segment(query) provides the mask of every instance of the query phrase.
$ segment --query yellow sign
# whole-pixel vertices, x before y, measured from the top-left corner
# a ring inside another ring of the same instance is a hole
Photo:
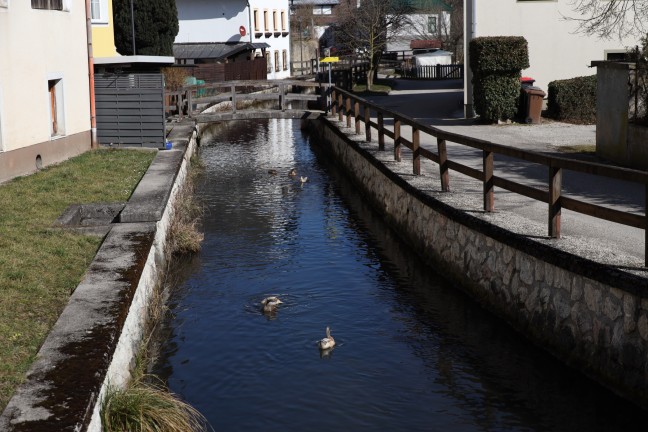
[[[339,62],[339,57],[326,57],[322,59],[321,58],[320,63],[330,63]]]

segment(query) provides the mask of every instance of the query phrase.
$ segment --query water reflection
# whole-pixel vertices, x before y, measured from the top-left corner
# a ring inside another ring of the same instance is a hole
[[[208,208],[204,219],[205,241],[199,259],[181,265],[189,271],[170,301],[172,310],[158,368],[172,387],[204,413],[216,430],[434,430],[477,431],[481,430],[554,431],[630,429],[647,426],[644,413],[619,400],[532,346],[507,326],[493,318],[416,258],[366,205],[354,187],[308,144],[295,121],[231,122],[201,152],[207,167],[200,194]],[[265,316],[259,306],[262,298],[277,294],[284,302],[273,316]],[[316,344],[327,324],[336,338],[336,348],[325,353]],[[305,185],[287,175],[291,167],[310,179]]]

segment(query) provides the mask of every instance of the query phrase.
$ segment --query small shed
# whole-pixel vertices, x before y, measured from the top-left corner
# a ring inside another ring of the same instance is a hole
[[[439,50],[420,54],[413,56],[416,66],[434,66],[439,64],[444,65],[448,65],[452,64],[452,53],[444,50]]]

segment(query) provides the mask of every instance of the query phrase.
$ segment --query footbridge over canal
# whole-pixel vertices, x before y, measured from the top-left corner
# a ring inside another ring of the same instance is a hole
[[[648,278],[646,252],[648,173],[504,146],[486,140],[467,137],[429,126],[334,87],[323,111],[298,110],[294,115],[281,100],[288,100],[285,90],[261,98],[277,101],[273,110],[243,110],[237,107],[214,114],[189,112],[202,130],[208,122],[242,118],[266,118],[270,116],[313,119],[306,126],[315,132],[313,142],[330,152],[353,178],[373,205],[416,251],[431,263],[446,269],[448,276],[489,309],[562,360],[644,407],[648,407]],[[604,182],[620,182],[624,194],[612,196],[588,192],[588,187],[598,188]],[[630,241],[608,241],[612,226],[621,226]],[[232,91],[221,102],[239,101],[248,97]],[[527,209],[524,215],[515,209]]]

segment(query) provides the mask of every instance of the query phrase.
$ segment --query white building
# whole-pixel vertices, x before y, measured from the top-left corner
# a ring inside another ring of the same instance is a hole
[[[35,171],[39,167],[62,161],[90,149],[91,141],[89,71],[85,7],[85,0],[0,0],[0,182]]]
[[[176,44],[197,44],[222,43],[235,44],[245,42],[261,46],[265,43],[269,46],[265,51],[266,59],[268,63],[268,79],[275,79],[289,78],[290,74],[290,43],[289,20],[289,4],[288,0],[273,1],[269,0],[221,0],[217,2],[206,0],[177,0],[179,31],[175,41]],[[260,47],[254,55],[261,55]]]
[[[465,90],[465,101],[467,115],[472,112],[472,90],[468,46],[472,37],[491,36],[524,36],[528,43],[530,67],[521,73],[535,79],[535,84],[546,92],[549,82],[559,79],[565,79],[596,74],[595,70],[588,68],[592,60],[606,60],[612,54],[622,52],[638,43],[637,39],[613,40],[602,40],[593,36],[576,33],[578,23],[566,20],[565,16],[574,16],[571,0],[542,1],[538,0],[490,0],[486,2],[477,0],[466,0],[464,11],[464,55],[466,67]]]

